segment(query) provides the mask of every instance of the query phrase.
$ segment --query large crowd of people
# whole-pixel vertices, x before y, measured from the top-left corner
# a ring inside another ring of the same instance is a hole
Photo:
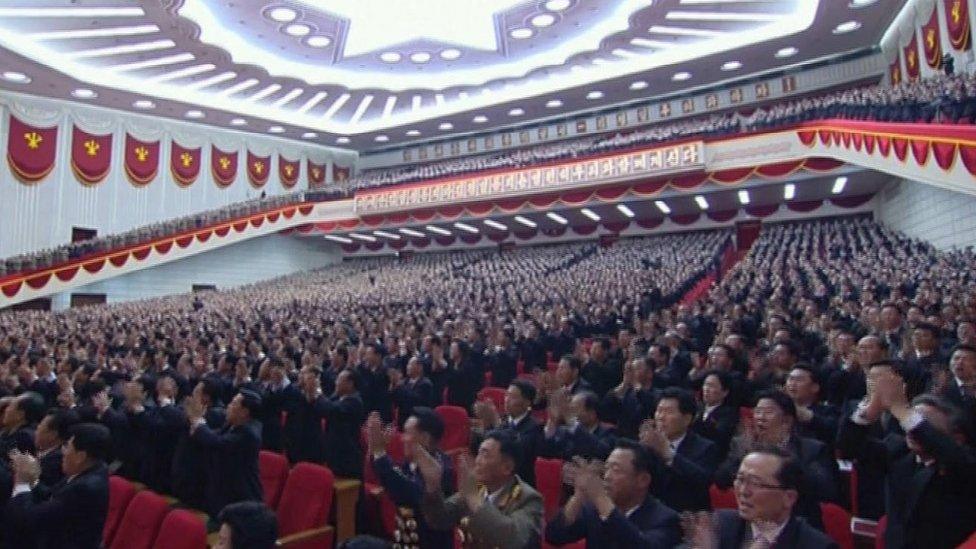
[[[72,532],[92,532],[101,507],[71,508],[69,489],[81,491],[113,471],[221,519],[223,539],[241,535],[240,505],[263,499],[256,467],[260,448],[283,453],[290,461],[326,464],[337,476],[360,478],[369,463],[400,514],[396,543],[435,548],[452,547],[457,526],[466,546],[520,548],[587,540],[591,547],[832,547],[822,505],[855,506],[864,519],[887,517],[887,547],[956,547],[976,530],[976,290],[976,254],[970,249],[948,252],[888,230],[865,216],[767,225],[747,255],[698,302],[681,299],[707,274],[714,272],[733,235],[719,231],[624,239],[607,248],[592,242],[526,248],[421,254],[409,258],[352,259],[328,268],[232,290],[57,312],[0,313],[0,497],[5,500],[3,544],[30,548],[19,540],[64,539]],[[473,426],[471,453],[447,454],[439,444],[448,429],[438,405],[461,407]],[[568,498],[546,513],[535,458],[562,460]],[[713,510],[712,491],[732,489],[736,510]],[[837,458],[852,460],[860,483],[853,494]],[[405,462],[387,452],[392,436],[402,436]],[[486,386],[505,392],[503,402],[478,396]],[[359,521],[361,532],[389,536],[370,521]],[[43,506],[47,497],[62,499],[57,511]]]

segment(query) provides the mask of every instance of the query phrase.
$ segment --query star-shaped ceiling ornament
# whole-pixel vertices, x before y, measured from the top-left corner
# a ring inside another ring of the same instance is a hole
[[[314,9],[331,13],[347,20],[349,25],[345,39],[343,55],[349,57],[388,50],[395,46],[417,40],[428,40],[446,45],[464,47],[487,51],[497,51],[499,42],[495,14],[507,11],[526,0],[400,0],[392,2],[388,0],[299,0],[304,4]]]

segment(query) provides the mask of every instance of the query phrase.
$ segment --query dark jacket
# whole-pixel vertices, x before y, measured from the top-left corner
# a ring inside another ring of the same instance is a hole
[[[366,417],[363,401],[357,392],[343,397],[319,398],[314,403],[316,412],[327,421],[324,436],[324,459],[336,476],[362,479],[363,452],[359,442],[361,429]]]
[[[834,549],[839,546],[823,533],[806,523],[805,519],[793,516],[782,530],[770,549]],[[714,517],[718,537],[718,549],[740,549],[748,546],[747,541],[752,541],[752,533],[748,522],[741,518],[736,510],[719,510]]]
[[[699,414],[691,427],[692,431],[712,441],[718,447],[720,455],[726,455],[735,434],[740,418],[738,409],[729,404],[722,404],[712,411],[707,418],[703,418],[703,413]]]
[[[392,398],[398,410],[398,422],[401,429],[406,421],[412,413],[415,407],[426,407],[435,408],[439,403],[441,399],[435,399],[434,386],[430,379],[426,377],[422,377],[416,380],[405,379],[403,383],[392,391]]]
[[[172,462],[172,469],[171,476],[174,496],[193,508],[203,508],[206,504],[206,488],[208,472],[208,462],[206,448],[192,439],[188,429],[184,427],[184,432],[177,442]],[[204,418],[208,427],[215,431],[223,428],[226,420],[226,412],[224,408],[217,406],[212,406],[205,413]]]
[[[577,456],[590,460],[605,460],[613,449],[616,442],[616,434],[612,428],[598,424],[592,432],[581,425],[571,428],[561,426],[557,428],[553,437],[543,437],[541,453],[547,457],[558,458],[568,461]]]
[[[707,439],[689,431],[676,449],[673,461],[670,466],[658,459],[651,489],[653,494],[671,508],[679,512],[707,510],[711,508],[709,490],[713,475],[720,462],[720,454],[717,446]]]
[[[207,512],[214,518],[228,504],[243,501],[263,501],[259,469],[259,452],[261,448],[261,424],[255,419],[247,424],[239,426],[227,425],[216,431],[205,425],[198,426],[193,432],[191,438],[205,448],[207,454],[208,468],[206,491]]]
[[[419,546],[424,549],[436,549],[453,547],[454,532],[450,530],[434,530],[428,526],[421,510],[425,487],[422,475],[411,467],[409,463],[399,466],[395,465],[388,455],[372,461],[373,469],[386,493],[397,506],[410,508],[416,517],[417,523],[415,530],[419,540]],[[442,491],[446,497],[454,493],[452,465],[450,458],[439,452],[435,457],[441,465],[443,470],[441,484]]]
[[[668,548],[677,546],[682,538],[679,514],[648,494],[643,504],[628,517],[618,509],[614,509],[605,521],[601,520],[595,509],[589,505],[584,506],[576,520],[570,524],[566,524],[562,509],[546,527],[545,538],[548,543],[555,545],[562,545],[574,542],[585,538],[587,547],[604,549],[643,548]]]

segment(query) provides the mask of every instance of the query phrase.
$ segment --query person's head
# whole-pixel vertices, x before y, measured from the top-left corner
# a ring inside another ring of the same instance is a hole
[[[513,477],[520,459],[520,448],[518,443],[512,435],[505,431],[494,430],[488,433],[478,449],[474,462],[474,476],[479,483],[487,487],[488,491],[495,491],[507,484]]]
[[[555,375],[557,380],[561,386],[570,386],[574,384],[579,377],[581,365],[580,361],[576,356],[566,354],[562,357],[558,364]]]
[[[194,386],[193,393],[194,398],[198,398],[202,402],[205,407],[209,408],[219,401],[222,390],[220,383],[217,380],[207,377],[202,379]]]
[[[732,369],[735,352],[729,345],[719,343],[714,345],[708,349],[708,364],[710,368],[728,371]]]
[[[953,405],[941,397],[929,394],[924,394],[915,398],[912,402],[913,410],[920,415],[931,425],[936,429],[949,436],[955,437],[960,444],[966,444],[965,436],[968,429],[962,428],[964,420],[959,410]],[[933,457],[925,450],[925,446],[918,441],[910,432],[906,437],[906,444],[910,450],[923,459],[929,459]]]
[[[707,372],[703,381],[702,390],[702,397],[703,403],[707,406],[716,406],[724,403],[731,389],[731,378],[725,371],[719,370],[712,370]]]
[[[379,343],[372,342],[365,345],[364,360],[368,366],[379,366],[382,362],[383,353]]]
[[[35,432],[34,441],[36,447],[38,451],[45,451],[63,445],[68,439],[70,435],[70,428],[80,421],[78,415],[73,410],[57,409],[50,409],[39,424]]]
[[[781,370],[787,370],[791,369],[798,359],[798,352],[796,346],[790,341],[784,341],[775,344],[771,350],[769,358],[774,367]]]
[[[866,386],[868,395],[872,394],[878,380],[883,376],[892,374],[900,378],[907,383],[909,377],[907,368],[899,362],[891,360],[882,360],[869,364],[866,376]]]
[[[355,375],[351,370],[343,370],[336,375],[335,386],[335,394],[342,396],[354,394],[357,390],[356,386]]]
[[[940,330],[936,325],[925,322],[921,322],[916,325],[912,333],[912,345],[918,351],[927,352],[931,352],[938,348],[939,344],[939,336]]]
[[[884,360],[887,356],[887,343],[880,336],[871,334],[863,337],[857,342],[857,354],[858,362],[863,368],[876,362]]]
[[[604,337],[596,337],[593,342],[590,349],[590,356],[594,361],[599,363],[606,359],[610,346],[610,341]]]
[[[887,303],[882,306],[880,314],[881,329],[885,331],[891,331],[896,330],[900,327],[902,318],[900,309],[894,303]]]
[[[643,502],[646,497],[651,485],[652,462],[647,450],[634,441],[627,439],[618,439],[616,446],[607,459],[604,474],[604,479],[609,497],[618,509],[628,510]]]
[[[104,461],[108,455],[111,443],[111,436],[109,431],[104,425],[93,423],[78,423],[69,428],[67,443],[63,445],[62,471],[65,476],[69,477],[79,474]]]
[[[957,339],[960,343],[972,345],[976,344],[976,323],[972,320],[963,320],[958,323],[956,330]]]
[[[963,344],[959,344],[953,350],[950,359],[950,368],[953,375],[965,386],[971,387],[976,385],[976,347]]]
[[[791,432],[796,416],[796,408],[792,399],[783,392],[775,390],[767,390],[759,393],[756,398],[756,405],[753,412],[755,429],[756,434],[760,441],[771,444],[778,444],[788,437]]]
[[[800,465],[788,452],[772,445],[771,447],[753,451],[743,457],[733,484],[738,506],[739,516],[748,522],[765,521],[783,523],[788,519],[798,498],[798,490],[803,473]]]
[[[810,364],[804,363],[797,363],[789,373],[786,380],[785,387],[786,392],[793,400],[796,405],[801,406],[810,406],[818,401],[821,388],[819,378],[819,373]]]
[[[262,404],[262,397],[257,393],[249,389],[242,389],[233,398],[227,408],[226,413],[226,420],[229,425],[238,426],[246,424],[257,417],[260,412]]]
[[[669,363],[670,359],[671,351],[670,347],[662,343],[654,343],[648,347],[647,355],[655,365],[655,369],[665,366]]]
[[[344,345],[338,345],[330,352],[330,360],[331,366],[335,369],[340,369],[345,367],[348,361],[348,348]]]
[[[302,367],[299,374],[299,383],[301,388],[306,391],[311,391],[320,384],[322,373],[321,367],[314,365],[307,365]]]
[[[688,429],[694,420],[696,409],[694,397],[689,391],[674,387],[669,387],[661,393],[654,416],[655,422],[669,440],[675,440],[685,435]]]
[[[646,356],[637,356],[631,360],[631,364],[634,369],[635,375],[634,379],[642,388],[646,389],[652,387],[654,378],[655,366]]]
[[[537,390],[533,384],[526,380],[519,379],[512,382],[506,390],[504,401],[505,413],[514,418],[520,417],[529,411],[536,397]]]
[[[584,428],[591,429],[595,427],[599,424],[598,409],[600,402],[599,397],[591,391],[581,391],[571,397],[569,404],[570,413],[577,419]]]
[[[420,360],[419,356],[413,356],[408,360],[406,368],[406,374],[408,378],[413,379],[420,379],[423,375],[423,365]]]
[[[40,394],[33,391],[28,391],[16,397],[10,404],[5,407],[3,418],[3,427],[8,430],[15,429],[25,425],[32,425],[37,423],[43,418],[45,411],[45,403],[43,398]]]
[[[214,549],[271,549],[275,547],[278,535],[277,520],[273,511],[261,502],[245,501],[228,505],[217,515],[220,526],[217,543]]]
[[[444,433],[445,426],[442,418],[432,409],[420,406],[413,408],[411,415],[404,424],[403,435],[404,449],[408,459],[412,458],[412,447],[414,443],[420,445],[429,452],[435,451]]]

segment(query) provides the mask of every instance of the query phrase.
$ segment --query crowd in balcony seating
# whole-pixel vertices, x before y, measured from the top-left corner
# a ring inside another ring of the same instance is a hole
[[[401,519],[392,533],[378,519],[359,522],[360,531],[420,547],[451,547],[455,525],[469,546],[532,547],[583,540],[618,547],[830,547],[849,530],[844,508],[873,520],[887,516],[887,547],[956,547],[976,530],[976,253],[971,249],[943,251],[859,217],[767,225],[747,255],[698,302],[682,299],[697,282],[717,269],[732,237],[728,230],[620,240],[611,247],[582,243],[526,248],[420,254],[408,260],[392,258],[352,259],[332,267],[231,290],[64,311],[0,313],[0,405],[0,498],[7,499],[4,522],[36,516],[25,492],[38,500],[65,491],[59,471],[38,465],[75,434],[66,426],[52,435],[52,422],[78,423],[111,436],[106,458],[114,471],[217,517],[229,503],[263,499],[257,476],[258,449],[280,452],[292,462],[322,463],[340,477],[360,478],[372,467]],[[471,425],[470,450],[446,446]],[[538,468],[550,460],[565,472],[564,482]],[[837,457],[852,461],[859,483],[854,487]],[[725,489],[734,492],[733,511],[719,509]],[[29,534],[34,523],[27,519],[16,526]],[[402,436],[402,456],[390,445]],[[64,460],[79,453],[65,445]]]

